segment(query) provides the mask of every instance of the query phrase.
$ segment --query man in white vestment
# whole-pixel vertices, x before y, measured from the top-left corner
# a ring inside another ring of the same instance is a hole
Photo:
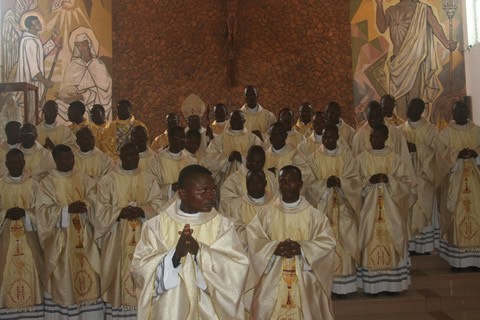
[[[472,123],[469,119],[469,108],[463,101],[456,101],[452,109],[452,120],[447,127],[440,132],[440,139],[447,148],[448,154],[446,158],[450,167],[441,185],[441,190],[439,198],[440,206],[440,228],[441,232],[440,247],[440,256],[448,262],[454,271],[460,271],[464,268],[473,267],[480,268],[480,172],[478,167],[480,163],[480,127]]]
[[[338,144],[339,136],[339,128],[335,125],[329,124],[325,127],[322,137],[322,146],[315,151],[307,160],[312,174],[306,193],[307,200],[315,207],[326,214],[328,218],[337,242],[335,258],[334,280],[332,289],[333,297],[346,298],[347,294],[357,291],[356,267],[360,259],[358,240],[358,216],[361,206],[361,184],[358,175],[358,164],[354,159],[348,146]]]
[[[299,319],[312,320],[316,319],[329,320],[334,319],[330,295],[332,286],[335,249],[335,239],[327,217],[320,211],[311,206],[300,194],[302,186],[302,176],[300,170],[294,166],[285,166],[279,172],[279,183],[281,198],[277,198],[266,210],[259,212],[247,226],[248,244],[250,255],[252,272],[247,285],[245,298],[247,307],[250,300],[252,301],[249,312],[252,319]]]
[[[135,287],[130,274],[130,266],[136,246],[140,238],[140,233],[144,220],[155,216],[163,203],[160,199],[160,190],[154,176],[138,168],[139,154],[137,147],[132,143],[126,143],[120,150],[120,164],[98,182],[97,187],[97,216],[95,228],[95,239],[101,247],[101,279],[102,297],[107,307],[107,319],[115,319],[119,318],[137,320],[137,301],[135,291]]]
[[[244,319],[243,293],[249,264],[247,256],[235,228],[235,223],[217,212],[214,208],[217,199],[215,183],[210,171],[198,165],[192,165],[183,169],[178,178],[178,199],[156,217],[148,221],[144,225],[139,243],[135,251],[132,263],[132,276],[136,285],[139,304],[138,311],[138,319]]]
[[[276,120],[276,118],[274,114],[257,103],[258,94],[256,88],[251,85],[244,88],[244,95],[246,103],[242,106],[240,110],[245,114],[245,128],[249,131],[257,135],[260,139],[264,140],[266,134],[270,127]]]
[[[94,206],[95,202],[95,182],[87,175],[74,169],[75,158],[71,148],[65,145],[59,144],[52,151],[56,166],[40,183],[36,198],[36,212],[38,223],[38,233],[45,255],[46,304],[50,307],[46,308],[46,319],[57,320],[65,318],[83,320],[104,319],[104,306],[101,300],[99,275],[100,269],[100,252],[94,241],[94,234],[93,225],[96,219]]]
[[[57,38],[57,31],[52,32],[52,36],[43,44],[39,36],[39,32],[43,30],[42,24],[37,16],[32,15],[27,17],[24,22],[27,29],[22,35],[20,42],[18,62],[18,67],[15,76],[15,82],[26,82],[34,85],[38,87],[39,98],[43,95],[44,90],[52,88],[54,83],[45,76],[44,63],[45,58],[55,47],[61,43],[61,38]],[[29,108],[29,118],[25,120],[31,123],[35,122],[34,98],[30,96],[31,105],[27,107]]]
[[[419,196],[413,207],[408,220],[408,226],[411,239],[409,242],[409,252],[422,254],[432,252],[434,248],[434,213],[435,173],[436,161],[442,161],[435,158],[439,153],[439,140],[438,131],[436,127],[422,116],[425,109],[425,104],[423,100],[416,98],[410,101],[407,108],[407,114],[408,120],[398,127],[407,140],[409,151],[411,156],[411,160],[417,179],[418,184],[416,190],[412,190]]]
[[[390,295],[396,295],[400,292],[408,289],[410,281],[407,226],[408,212],[412,204],[408,200],[410,195],[411,185],[410,176],[401,158],[386,143],[389,133],[387,126],[381,124],[374,127],[370,135],[371,148],[364,151],[357,156],[357,161],[360,167],[360,177],[362,181],[362,192],[363,202],[359,217],[359,244],[361,252],[361,260],[357,275],[358,286],[367,294],[374,295],[384,292]]]
[[[6,165],[8,172],[0,181],[0,245],[3,254],[0,258],[0,313],[0,319],[44,319],[44,262],[43,251],[39,243],[36,225],[35,204],[35,199],[38,183],[22,170],[25,164],[23,153],[18,149],[14,148],[6,153]]]

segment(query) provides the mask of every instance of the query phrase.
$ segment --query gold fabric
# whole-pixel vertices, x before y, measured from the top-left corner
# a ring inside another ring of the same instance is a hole
[[[54,302],[62,305],[83,304],[95,303],[100,295],[100,289],[98,276],[100,268],[100,256],[98,247],[94,243],[94,238],[93,224],[95,220],[94,204],[95,200],[95,182],[88,176],[80,172],[75,171],[68,173],[60,172],[55,169],[50,171],[49,175],[41,181],[37,195],[36,202],[38,225],[38,232],[40,240],[45,252],[45,260],[47,291],[51,295]],[[68,214],[69,224],[67,228],[62,228],[58,226],[59,221],[62,214],[62,209],[75,201],[83,201],[87,207],[87,212],[82,214]]]
[[[285,208],[279,199],[273,202],[268,209],[259,213],[247,227],[248,240],[251,263],[251,270],[246,295],[246,306],[252,298],[250,314],[253,319],[319,319],[326,320],[334,318],[330,297],[333,275],[335,240],[328,220],[325,215],[310,205],[302,197],[300,203],[295,208]],[[279,243],[286,239],[291,239],[299,242],[302,250],[302,256],[295,256],[294,261],[286,261],[281,257],[272,255]],[[287,302],[290,296],[290,304]]]
[[[129,119],[123,120],[117,119],[111,122],[104,130],[100,140],[98,144],[98,147],[113,159],[116,160],[119,156],[119,150],[122,145],[127,142],[130,142],[130,135],[131,131],[134,127],[139,125],[147,128],[143,123],[135,119],[133,115]]]
[[[25,231],[24,219],[13,221],[5,218],[7,210],[14,207],[24,208],[26,214],[35,225],[36,220],[34,209],[35,196],[38,184],[26,174],[18,181],[11,179],[8,174],[0,180],[0,250],[4,253],[0,258],[0,308],[6,308],[16,310],[27,310],[43,303],[44,287],[44,281],[43,276],[44,272],[43,251],[40,246],[36,231]]]
[[[473,149],[480,154],[480,127],[470,122],[463,126],[455,124],[453,121],[448,126],[440,132],[440,137],[447,147],[452,155],[451,159],[456,159],[447,175],[444,180],[441,186],[440,209],[440,222],[442,239],[446,240],[449,243],[462,248],[476,248],[480,247],[480,173],[477,165],[475,159],[457,159],[459,151],[465,148]]]
[[[85,118],[83,118],[82,122],[78,124],[74,123],[70,123],[68,126],[72,132],[75,137],[76,135],[76,134],[81,128],[86,127],[91,127],[90,122]]]
[[[398,127],[404,124],[406,121],[398,116],[396,113],[393,113],[392,117],[389,118],[387,117],[384,118],[387,123],[392,126],[397,127]]]
[[[45,144],[47,136],[55,145],[59,144],[63,144],[67,145],[71,147],[76,147],[76,137],[69,128],[64,125],[57,124],[53,127],[48,127],[43,120],[41,123],[36,126],[38,137],[37,135],[37,140],[43,147]]]
[[[187,217],[178,214],[180,200],[176,201],[156,217],[145,223],[140,241],[137,247],[132,264],[132,274],[138,289],[139,304],[138,313],[138,319],[244,319],[244,307],[242,301],[242,295],[248,268],[248,260],[235,229],[232,221],[221,215],[214,209],[210,212],[203,212],[198,215]],[[179,237],[178,231],[183,230],[185,224],[189,224],[194,231],[192,236],[198,241],[200,247],[195,260],[189,253],[182,261],[183,269],[180,273],[180,284],[175,288],[169,290],[154,298],[154,283],[156,275],[156,269],[169,250],[175,248]],[[208,291],[201,290],[196,286],[195,261],[205,279]]]
[[[210,126],[215,137],[216,136],[217,136],[224,132],[227,127],[228,120],[224,120],[226,121],[222,123],[217,123],[217,122],[215,119],[212,124]]]
[[[295,129],[301,134],[302,134],[304,138],[305,138],[311,135],[312,131],[312,122],[305,124],[299,119],[298,119],[295,125]]]
[[[95,241],[102,246],[101,265],[100,273],[101,277],[102,299],[115,307],[136,308],[135,290],[129,272],[131,262],[136,245],[139,239],[142,225],[141,219],[131,221],[123,219],[117,220],[122,209],[131,204],[142,208],[147,218],[154,217],[163,203],[160,199],[160,192],[154,176],[139,169],[131,171],[126,171],[116,166],[112,171],[101,179],[97,186],[97,217],[95,227]]]
[[[167,147],[168,145],[168,135],[167,137],[168,132],[166,130],[165,132],[156,137],[155,138],[151,144],[150,148],[154,151],[158,151],[159,150]]]
[[[396,267],[407,251],[406,247],[408,239],[407,226],[409,203],[408,198],[410,194],[411,183],[409,174],[403,163],[396,153],[388,146],[383,150],[368,150],[361,153],[357,158],[360,168],[360,176],[362,180],[364,202],[360,212],[359,229],[359,243],[362,254],[361,265],[369,269],[382,269]],[[378,173],[386,174],[388,178],[388,183],[371,184],[369,180],[371,176]]]

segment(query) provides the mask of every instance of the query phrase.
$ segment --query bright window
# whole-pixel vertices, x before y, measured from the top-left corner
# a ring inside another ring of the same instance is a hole
[[[465,7],[467,19],[467,28],[468,46],[470,47],[476,45],[480,43],[480,0],[466,0],[465,3],[466,7]]]

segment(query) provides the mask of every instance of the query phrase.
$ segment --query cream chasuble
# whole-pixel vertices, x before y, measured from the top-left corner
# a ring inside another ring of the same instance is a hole
[[[81,172],[73,171],[68,173],[60,172],[54,169],[41,182],[37,193],[36,204],[39,237],[45,252],[45,261],[47,292],[51,294],[54,302],[62,305],[85,304],[95,303],[100,295],[100,289],[98,276],[100,269],[100,257],[98,248],[94,242],[93,225],[95,218],[94,204],[95,200],[95,181]],[[78,213],[68,213],[68,205],[76,201],[83,201],[87,207],[87,212],[82,214]]]
[[[362,179],[364,202],[360,213],[359,230],[359,243],[362,253],[361,266],[368,269],[390,269],[396,267],[405,256],[407,249],[407,218],[408,207],[413,204],[408,201],[411,186],[407,170],[398,155],[393,152],[391,148],[387,147],[382,150],[368,150],[361,153],[357,158],[360,168],[360,175]],[[388,178],[388,183],[371,184],[369,180],[371,176],[378,173],[386,174]]]
[[[331,151],[327,149],[322,145],[308,160],[313,176],[311,180],[314,182],[307,187],[306,197],[312,205],[327,215],[334,233],[337,243],[335,255],[335,267],[334,271],[335,277],[339,277],[356,274],[356,262],[360,262],[360,254],[358,242],[358,217],[361,207],[361,183],[358,173],[359,169],[358,164],[354,159],[350,150],[342,146],[338,146],[336,150]],[[341,187],[327,187],[327,181],[330,176],[335,176],[339,178]]]
[[[245,158],[250,147],[254,145],[262,145],[262,141],[254,134],[244,129],[238,132],[232,130],[228,128],[221,134],[213,139],[207,149],[204,161],[205,162],[205,166],[211,170],[215,178],[217,185],[221,186],[228,176],[237,170],[241,164],[236,161],[230,162],[227,160],[233,151],[237,151]]]
[[[118,218],[122,209],[130,205],[139,207],[143,209],[147,218],[154,217],[163,203],[160,199],[160,191],[155,179],[152,175],[137,168],[131,171],[126,171],[116,166],[112,171],[101,179],[97,186],[97,216],[95,228],[95,240],[102,245],[101,268],[101,277],[102,299],[115,307],[122,307],[126,309],[134,309],[137,305],[134,286],[130,274],[130,266],[134,251],[140,236],[140,232],[142,225],[142,219],[128,220]]]
[[[168,147],[168,133],[166,130],[165,132],[156,137],[155,138],[151,144],[150,148],[155,152],[160,150],[161,149]]]
[[[480,248],[480,175],[478,167],[478,157],[475,159],[456,159],[460,151],[465,148],[474,149],[480,156],[480,127],[470,122],[468,124],[461,126],[452,121],[448,126],[440,132],[440,138],[447,146],[452,156],[451,158],[456,160],[451,167],[441,187],[440,208],[440,223],[442,239],[455,246],[462,248]]]
[[[140,152],[139,155],[140,159],[139,161],[138,168],[139,168],[145,171],[146,170],[149,168],[150,164],[150,163],[154,158],[156,154],[154,151],[147,146],[147,148],[144,152]]]
[[[125,143],[130,142],[130,136],[131,132],[135,126],[141,126],[146,127],[143,123],[135,119],[135,118],[132,114],[131,117],[125,120],[116,119],[107,126],[103,132],[100,141],[98,141],[98,148],[102,150],[114,160],[118,159],[119,155],[119,150]]]
[[[0,308],[4,308],[23,311],[33,309],[35,305],[43,304],[44,286],[44,274],[43,251],[40,246],[37,233],[34,227],[36,223],[34,208],[35,195],[38,183],[26,175],[18,178],[12,178],[7,174],[0,181],[0,249],[3,253],[0,259]],[[25,209],[26,217],[16,220],[5,219],[7,209],[17,207]]]
[[[276,122],[276,118],[274,114],[257,103],[258,111],[253,111],[246,106],[246,104],[239,109],[244,113],[245,119],[245,128],[251,132],[256,130],[260,131],[263,135],[267,133],[271,125]]]
[[[25,164],[24,171],[29,173],[33,179],[39,181],[45,177],[48,174],[49,170],[54,169],[56,166],[51,154],[48,150],[44,148],[37,142],[29,149],[26,149],[20,146],[19,149],[23,152],[24,156]]]
[[[220,189],[220,197],[222,202],[228,203],[228,201],[241,197],[247,194],[246,181],[246,177],[248,170],[244,164],[238,170],[230,175],[224,182]],[[267,181],[266,192],[274,196],[278,194],[278,184],[277,179],[274,173],[269,170],[264,169],[265,176]]]
[[[248,259],[231,220],[221,215],[214,209],[210,212],[197,213],[190,216],[180,211],[180,200],[177,200],[158,216],[146,222],[132,262],[132,274],[138,289],[139,304],[138,313],[138,319],[244,319],[244,306],[242,302],[242,298],[248,267]],[[193,232],[192,236],[199,242],[199,250],[195,258],[189,254],[181,260],[182,269],[179,274],[180,280],[179,284],[175,287],[155,296],[154,284],[159,264],[166,264],[165,258],[169,251],[174,250],[179,238],[178,232],[184,229],[185,224],[189,224]],[[195,269],[197,266],[207,285],[205,291],[199,288]]]
[[[246,304],[253,295],[250,314],[253,319],[334,319],[330,297],[333,275],[335,240],[327,217],[309,204],[302,196],[298,204],[292,208],[285,207],[280,199],[275,200],[267,209],[258,213],[247,227],[248,241],[252,270],[247,285]],[[288,239],[299,242],[303,254],[290,259],[277,256],[273,254],[279,242]]]
[[[435,178],[436,154],[439,154],[441,147],[438,138],[438,131],[435,126],[422,117],[418,122],[414,123],[407,121],[398,127],[405,137],[407,141],[416,145],[416,152],[410,153],[411,157],[411,161],[416,175],[418,184],[414,192],[418,195],[418,199],[415,203],[410,214],[409,221],[410,235],[414,237],[422,232],[425,227],[432,225],[433,205]]]
[[[72,132],[67,126],[58,124],[56,123],[52,125],[48,125],[43,121],[36,126],[38,136],[37,137],[37,141],[44,147],[47,137],[52,141],[54,145],[60,144],[64,144],[71,147],[77,147],[76,141],[76,137]]]
[[[75,161],[75,169],[84,173],[89,176],[97,182],[105,175],[111,171],[114,165],[112,159],[104,153],[95,147],[94,149],[86,153],[82,153],[79,149],[74,149]]]
[[[177,154],[173,154],[168,151],[168,149],[163,149],[158,151],[152,161],[151,160],[146,171],[154,176],[160,188],[160,199],[165,203],[172,198],[173,194],[171,190],[171,185],[178,181],[178,177],[181,170],[187,166],[194,164],[197,164],[197,160],[191,156],[186,150],[183,150]]]
[[[294,157],[296,153],[296,149],[290,145],[286,144],[282,149],[278,151],[273,151],[273,147],[269,147],[265,152],[266,154],[266,158],[264,168],[270,169],[271,168],[276,168],[276,175],[280,170],[280,169],[287,165],[292,165]]]

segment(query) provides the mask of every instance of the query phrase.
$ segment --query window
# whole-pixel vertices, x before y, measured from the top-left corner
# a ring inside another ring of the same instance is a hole
[[[468,47],[471,47],[480,43],[480,0],[465,0],[465,6],[467,21],[467,29]]]

